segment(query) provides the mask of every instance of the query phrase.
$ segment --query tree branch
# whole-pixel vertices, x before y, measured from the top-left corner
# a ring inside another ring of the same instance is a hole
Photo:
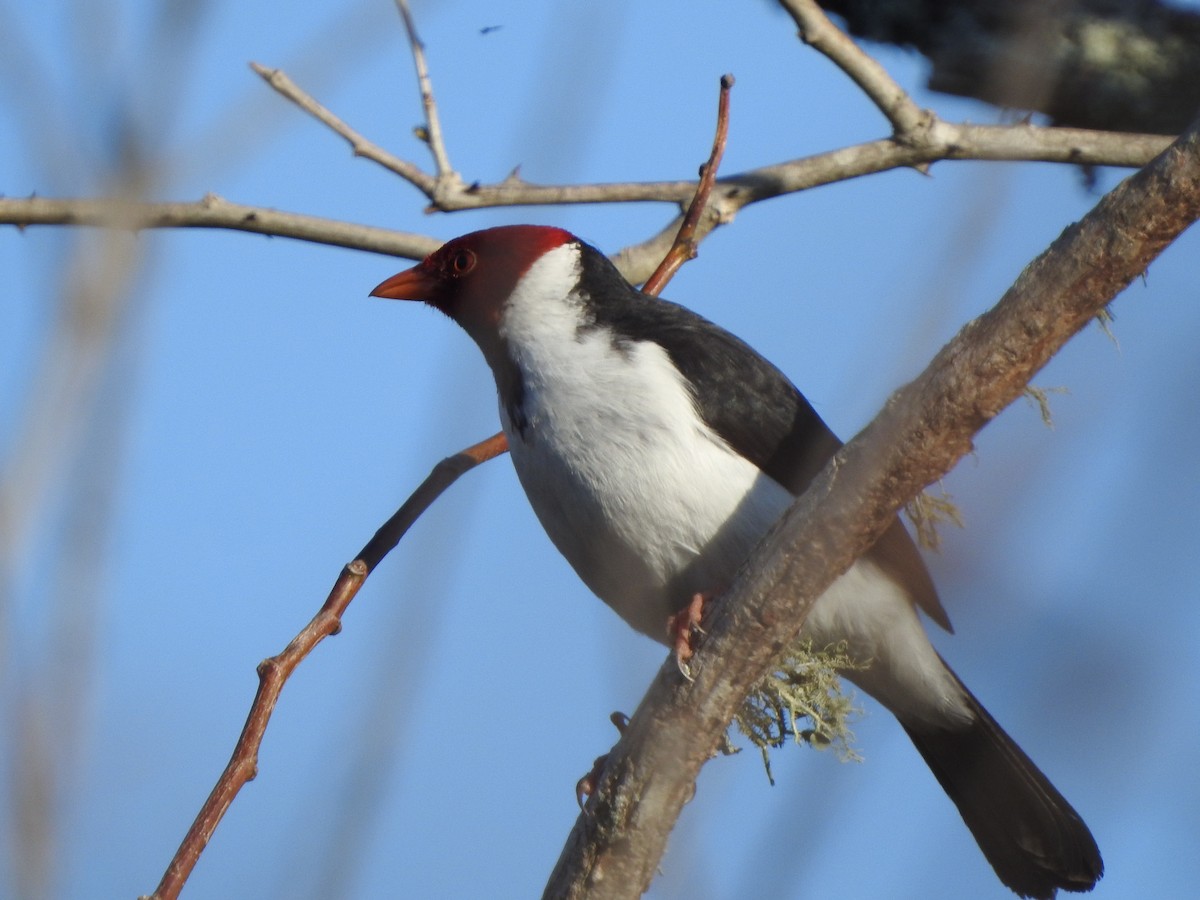
[[[415,259],[422,258],[440,245],[438,240],[422,235],[349,223],[313,216],[233,203],[211,193],[198,202],[139,202],[122,198],[77,198],[61,199],[34,197],[21,199],[0,197],[0,224],[15,225],[20,228],[36,225],[66,225],[104,227],[134,231],[153,228],[207,228],[228,229],[289,238]]]
[[[1170,138],[1157,135],[1129,135],[1073,129],[1043,128],[1027,125],[1005,126],[955,125],[934,117],[929,126],[901,143],[893,139],[877,140],[718,179],[709,202],[718,223],[728,223],[746,206],[772,198],[891,169],[922,166],[941,160],[1035,161],[1131,167],[1143,165],[1170,143]],[[210,193],[199,202],[139,202],[83,198],[0,198],[0,225],[70,225],[123,228],[135,231],[150,228],[222,228],[285,237],[413,259],[423,258],[441,243],[422,235],[234,203]],[[683,206],[695,195],[698,182],[682,181],[569,185],[537,185],[512,176],[492,185],[473,185],[439,199],[437,208],[446,211],[501,206],[659,201]],[[623,274],[632,282],[643,282],[657,265],[679,226],[675,222],[651,240],[659,252],[631,250],[619,257]]]
[[[720,87],[716,131],[709,157],[701,167],[700,182],[678,229],[672,246],[643,286],[644,292],[656,297],[684,263],[696,257],[699,240],[698,230],[716,179],[716,175],[727,143],[729,119],[729,96],[734,84],[734,76],[727,74],[720,79]]]
[[[850,32],[864,39],[918,50],[930,62],[929,89],[955,95],[969,96],[997,106],[1044,112],[1056,124],[1123,131],[1178,132],[1187,125],[1200,102],[1200,12],[1156,0],[1073,0],[1069,4],[1027,0],[998,4],[990,0],[890,0],[821,0],[821,6],[844,19]]]
[[[890,121],[897,136],[915,132],[929,120],[932,114],[920,108],[903,89],[877,61],[861,50],[847,34],[833,24],[814,0],[780,0],[781,4],[798,26],[800,39],[823,54],[845,72]]]
[[[641,896],[655,873],[670,832],[704,762],[712,755],[742,698],[798,633],[815,598],[878,538],[898,509],[970,451],[974,434],[1020,394],[1027,382],[1071,336],[1089,322],[1200,214],[1200,123],[1199,119],[1167,151],[1104,197],[1099,204],[1030,264],[992,310],[965,326],[916,380],[895,393],[872,423],[846,444],[757,549],[728,592],[714,603],[706,637],[693,661],[691,683],[682,678],[672,660],[666,661],[610,757],[597,788],[570,834],[543,896],[550,898],[609,898]]]
[[[471,469],[507,450],[503,435],[496,435],[439,462],[401,508],[379,529],[354,560],[343,569],[318,613],[282,652],[261,662],[258,668],[259,687],[230,760],[168,866],[155,892],[144,900],[173,900],[178,897],[197,861],[237,794],[257,773],[258,751],[283,687],[295,669],[323,639],[341,631],[341,617],[374,567],[391,551],[421,514],[457,479]]]
[[[451,165],[446,150],[436,103],[424,51],[424,46],[417,33],[414,21],[406,0],[396,0],[396,6],[402,17],[409,41],[426,121],[423,137],[433,157],[437,173],[434,190],[439,193],[442,188],[461,188],[461,180]]]
[[[416,165],[393,154],[361,135],[301,88],[281,69],[272,69],[252,61],[249,65],[270,87],[324,124],[347,141],[355,155],[378,163],[388,170],[408,181],[428,196],[432,196],[436,187],[436,178],[427,174]]]

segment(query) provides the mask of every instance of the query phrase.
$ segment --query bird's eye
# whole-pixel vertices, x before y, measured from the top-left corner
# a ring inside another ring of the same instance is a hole
[[[450,268],[452,273],[457,276],[465,275],[473,269],[476,263],[476,257],[474,253],[469,250],[464,249],[460,249],[450,258]]]

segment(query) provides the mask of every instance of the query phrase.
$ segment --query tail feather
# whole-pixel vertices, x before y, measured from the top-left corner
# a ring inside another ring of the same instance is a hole
[[[1048,900],[1059,890],[1090,891],[1103,874],[1103,863],[1096,843],[1082,819],[1042,773],[964,686],[963,691],[974,714],[973,721],[964,728],[940,728],[919,722],[900,722],[952,801],[1001,881],[1020,896]]]

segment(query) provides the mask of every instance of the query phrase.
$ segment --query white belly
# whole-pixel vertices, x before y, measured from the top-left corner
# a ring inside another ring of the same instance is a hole
[[[524,437],[513,430],[502,412],[514,465],[534,510],[552,540],[588,587],[634,628],[665,643],[667,619],[699,592],[714,596],[726,588],[755,545],[793,500],[784,488],[715,440],[686,439],[666,422],[642,421],[637,429],[621,428],[629,416],[612,417],[576,405],[568,415],[532,419]],[[819,647],[846,640],[850,655],[868,668],[851,673],[852,681],[907,720],[943,721],[968,715],[959,688],[933,649],[908,594],[869,559],[863,559],[836,580],[815,603],[803,631]]]
[[[529,424],[522,436],[500,410],[514,465],[534,510],[551,539],[587,585],[635,628],[660,641],[666,638],[666,619],[697,592],[716,593],[725,587],[758,540],[792,500],[787,491],[725,445],[695,417],[687,391],[657,345],[643,343],[628,351],[639,359],[616,357],[606,385],[597,386],[593,377],[573,390],[558,380],[550,387],[527,377],[524,411]]]
[[[697,417],[689,389],[663,349],[653,342],[619,342],[606,329],[588,328],[574,306],[536,301],[543,286],[534,276],[553,254],[546,254],[515,293],[501,332],[512,361],[520,373],[521,428],[511,421],[502,402],[500,414],[515,468],[532,506],[552,541],[587,585],[634,628],[661,642],[666,640],[666,619],[699,592],[714,595],[724,590],[756,544],[791,502],[791,493],[731,449]],[[968,715],[956,682],[929,643],[909,595],[868,559],[859,561],[819,598],[804,630],[818,646],[846,639],[851,655],[871,668],[853,675],[855,681],[899,714],[935,721]]]

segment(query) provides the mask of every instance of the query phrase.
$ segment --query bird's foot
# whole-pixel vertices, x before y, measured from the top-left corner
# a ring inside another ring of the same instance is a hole
[[[694,653],[692,642],[693,631],[704,635],[701,625],[704,604],[710,599],[710,595],[697,592],[687,606],[668,618],[667,629],[674,655],[681,674],[689,680],[693,680],[687,663]]]
[[[585,807],[587,799],[597,791],[600,778],[603,772],[610,754],[606,753],[596,758],[590,771],[577,781],[575,790],[577,802],[582,811]],[[625,714],[618,711],[610,714],[610,720],[622,736],[625,731],[630,719]]]

